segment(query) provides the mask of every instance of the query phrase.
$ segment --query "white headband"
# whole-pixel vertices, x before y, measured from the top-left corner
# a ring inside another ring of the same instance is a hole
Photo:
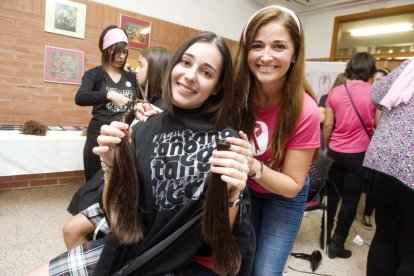
[[[259,13],[264,10],[273,8],[278,9],[289,14],[295,21],[298,27],[299,32],[301,32],[300,23],[300,22],[296,14],[291,10],[285,7],[277,5],[271,5],[266,7],[265,7],[253,14],[248,21],[244,29],[243,34],[243,38],[244,44],[246,41],[246,35],[247,29],[253,18]]]

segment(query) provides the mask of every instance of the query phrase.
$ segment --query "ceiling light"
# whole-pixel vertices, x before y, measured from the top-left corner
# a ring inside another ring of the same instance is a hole
[[[351,30],[351,36],[370,36],[374,35],[391,33],[404,32],[413,30],[413,24],[409,23],[397,23],[399,24],[380,25],[372,27],[363,28],[355,29]]]

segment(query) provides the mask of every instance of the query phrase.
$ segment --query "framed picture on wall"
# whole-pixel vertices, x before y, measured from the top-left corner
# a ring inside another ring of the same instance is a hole
[[[45,46],[44,71],[44,81],[48,82],[52,82],[74,84],[80,84],[82,79],[84,68],[84,52],[80,51],[66,49],[53,47],[49,46]]]
[[[151,22],[140,19],[135,18],[121,14],[121,28],[125,30],[127,34],[129,42],[129,47],[135,49],[142,50],[148,48],[150,44]]]
[[[45,21],[45,31],[53,33],[80,38],[84,39],[85,27],[86,9],[86,5],[84,4],[66,0],[46,0]]]

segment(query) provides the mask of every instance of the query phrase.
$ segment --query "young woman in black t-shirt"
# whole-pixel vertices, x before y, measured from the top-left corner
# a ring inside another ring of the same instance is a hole
[[[121,120],[129,102],[136,99],[137,83],[135,73],[123,70],[128,56],[128,40],[125,31],[114,25],[110,25],[102,31],[99,41],[99,49],[102,53],[101,58],[101,65],[86,71],[83,76],[81,85],[75,97],[76,104],[82,106],[93,106],[92,111],[92,117],[87,129],[87,138],[85,143],[83,155],[85,179],[87,182],[101,169],[99,157],[92,153],[92,148],[97,146],[96,140],[101,126],[115,120]]]

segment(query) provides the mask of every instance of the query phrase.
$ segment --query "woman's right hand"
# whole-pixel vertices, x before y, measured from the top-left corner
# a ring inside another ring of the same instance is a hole
[[[140,101],[139,103],[138,101],[134,108],[135,114],[136,119],[141,122],[145,122],[148,118],[157,114],[163,112],[163,110],[149,103]]]
[[[107,99],[114,103],[116,105],[121,108],[125,106],[130,100],[128,97],[126,97],[123,95],[114,91],[110,90],[107,94]]]
[[[122,139],[127,135],[130,130],[129,125],[118,121],[114,121],[109,125],[104,125],[101,127],[100,134],[97,139],[98,146],[93,148],[93,152],[98,155],[99,155],[101,160],[109,169],[112,168],[113,161],[114,157],[114,146],[120,143]]]

